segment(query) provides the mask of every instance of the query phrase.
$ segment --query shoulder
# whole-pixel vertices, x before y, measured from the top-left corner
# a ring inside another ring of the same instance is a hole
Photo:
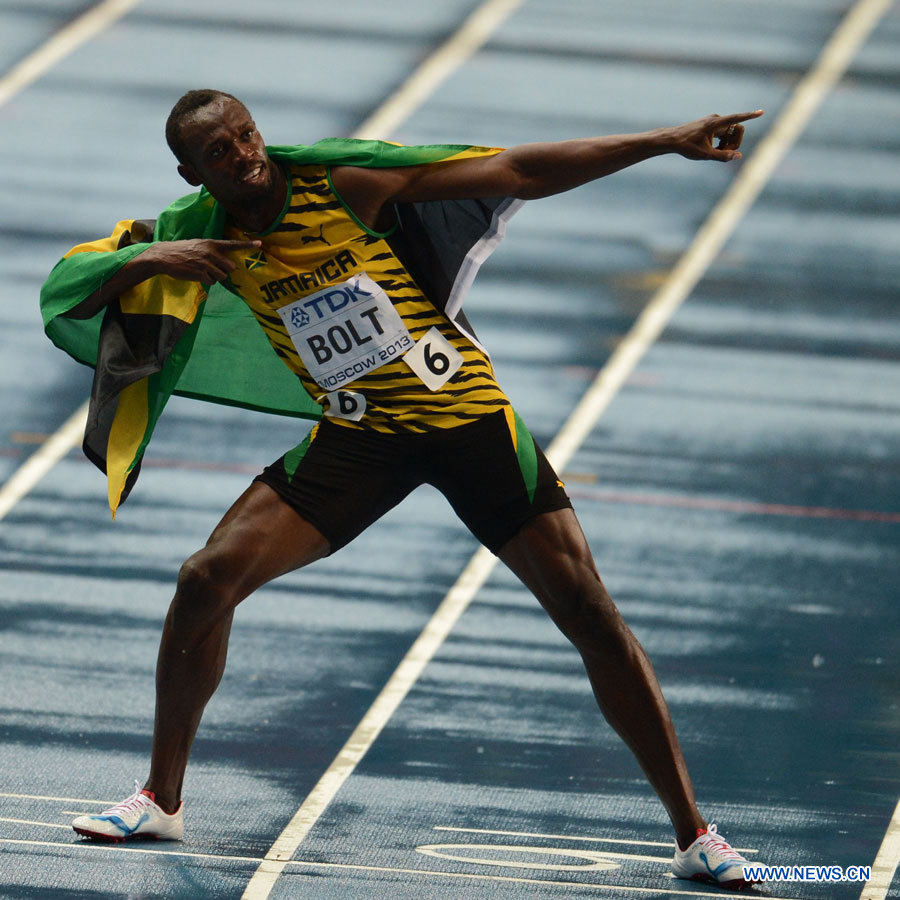
[[[378,168],[347,165],[334,165],[329,168],[330,177],[335,188],[343,195],[349,195],[359,192],[371,190],[381,185],[389,185],[397,180],[397,169]]]
[[[302,164],[290,163],[285,166],[285,170],[291,184],[295,184],[313,183],[326,180],[328,172],[328,165],[316,163],[308,164]]]
[[[393,169],[360,167],[356,166],[335,166],[329,170],[330,183],[334,192],[343,204],[366,228],[383,231],[393,223],[392,219],[386,226],[384,211],[385,206],[396,192],[397,178],[393,175],[399,170]]]

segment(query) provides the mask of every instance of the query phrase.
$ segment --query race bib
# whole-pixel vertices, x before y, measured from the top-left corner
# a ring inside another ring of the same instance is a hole
[[[458,370],[465,359],[440,332],[436,327],[432,327],[418,340],[413,348],[406,353],[403,358],[406,363],[432,392],[439,390]]]
[[[365,272],[278,309],[289,336],[311,377],[322,387],[332,391],[392,361],[413,347],[414,342],[386,293]]]
[[[348,419],[354,421],[359,421],[365,413],[367,405],[365,396],[358,392],[339,390],[325,394],[328,401],[328,405],[325,411],[325,416]]]

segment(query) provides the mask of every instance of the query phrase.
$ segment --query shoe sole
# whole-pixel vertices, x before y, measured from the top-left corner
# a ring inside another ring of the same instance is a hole
[[[129,840],[180,840],[176,838],[169,838],[155,834],[146,832],[125,836],[118,836],[92,831],[85,829],[72,826],[75,833],[84,837],[101,842],[110,843],[123,843]]]
[[[733,891],[741,891],[749,889],[754,885],[763,883],[759,881],[749,881],[742,879],[735,879],[727,881],[718,881],[714,878],[708,875],[702,874],[696,874],[691,876],[688,880],[704,883]]]

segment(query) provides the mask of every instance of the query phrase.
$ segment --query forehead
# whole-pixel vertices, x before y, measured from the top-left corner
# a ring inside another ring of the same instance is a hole
[[[226,97],[219,97],[189,115],[182,123],[182,139],[189,145],[203,147],[219,139],[226,138],[249,123],[253,122],[252,116],[242,103]]]

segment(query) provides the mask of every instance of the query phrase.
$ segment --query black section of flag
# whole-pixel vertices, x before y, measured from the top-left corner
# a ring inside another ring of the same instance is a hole
[[[507,197],[397,204],[396,209],[398,228],[387,239],[390,247],[427,297],[441,310],[445,309],[454,284],[466,257],[491,229],[495,211],[502,205],[509,202]],[[458,312],[455,318],[470,334],[474,334],[462,313]]]
[[[188,323],[169,315],[123,313],[118,297],[107,305],[101,327],[83,448],[85,455],[105,474],[107,447],[120,393],[130,385],[161,370],[171,351],[188,327]],[[153,222],[136,222],[131,232],[125,231],[119,241],[119,248],[149,240],[153,233]],[[122,496],[123,503],[137,478],[140,467],[139,460],[128,477]]]

